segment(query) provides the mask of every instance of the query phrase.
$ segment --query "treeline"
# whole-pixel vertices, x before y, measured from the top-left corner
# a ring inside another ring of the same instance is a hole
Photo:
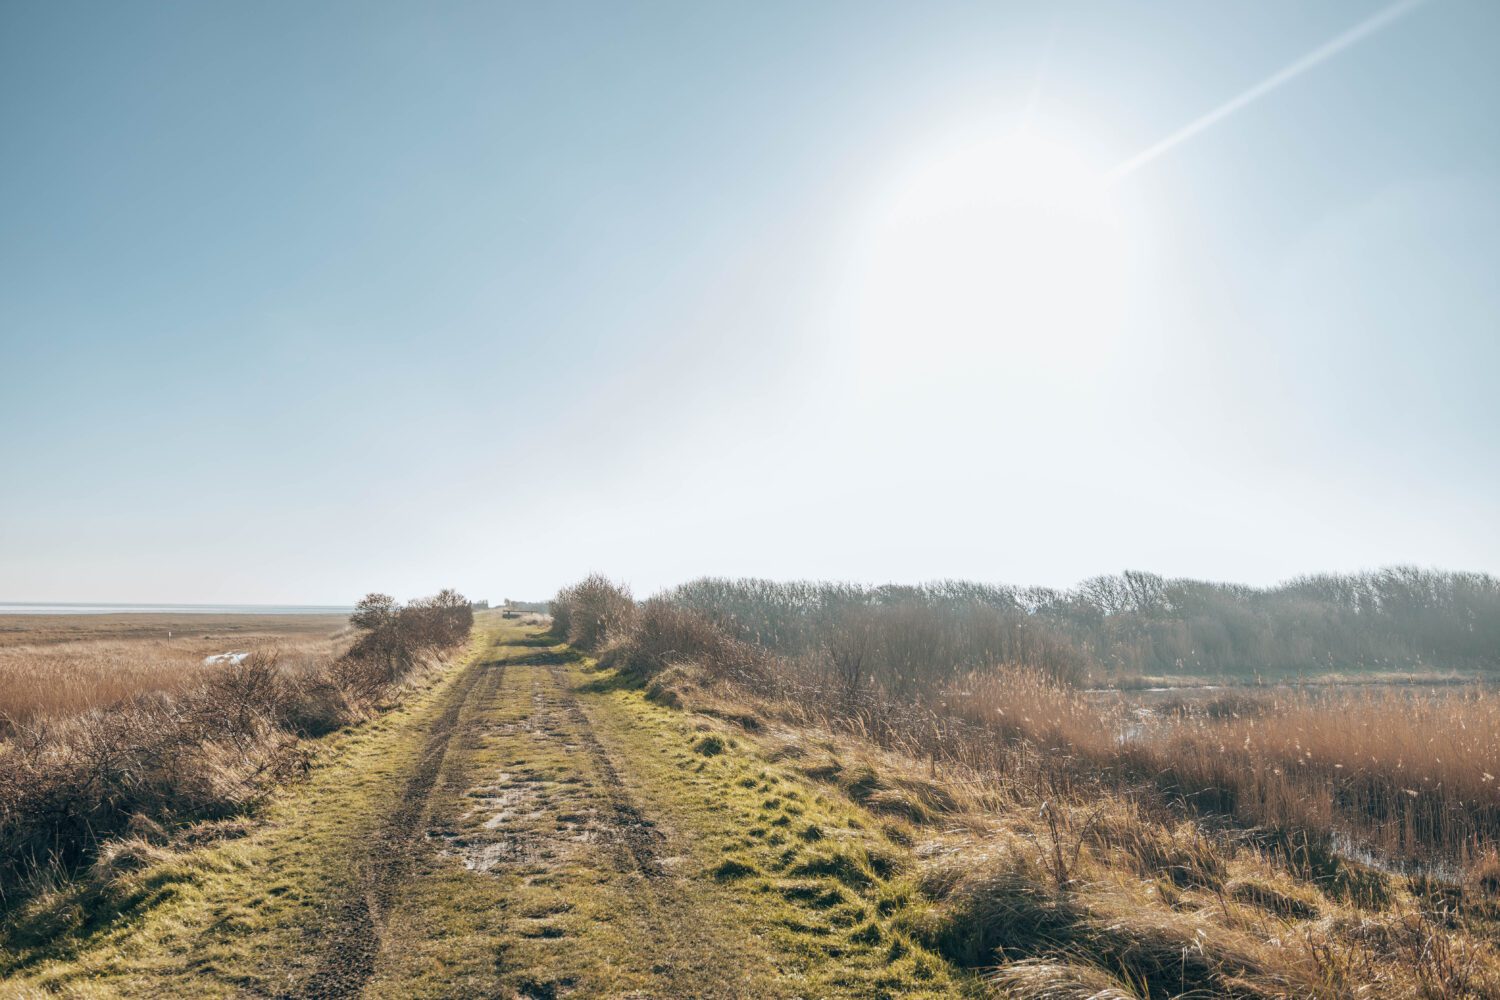
[[[1267,591],[1160,579],[1143,574],[1093,580],[1070,592],[1028,591],[955,582],[905,588],[704,578],[638,604],[627,588],[597,575],[559,593],[552,606],[556,635],[641,679],[651,697],[673,702],[727,682],[767,712],[844,731],[934,761],[953,761],[984,775],[1050,788],[1098,780],[1154,797],[1158,805],[1230,817],[1244,826],[1312,839],[1331,851],[1336,832],[1391,857],[1483,866],[1500,851],[1500,797],[1493,775],[1500,706],[1485,690],[1429,695],[1351,690],[1336,694],[1237,695],[1223,705],[1156,717],[1148,728],[1111,700],[1089,697],[1076,683],[1097,670],[1161,666],[1177,642],[1219,630],[1230,653],[1192,660],[1193,669],[1256,672],[1425,666],[1494,667],[1495,581],[1489,577],[1392,570],[1358,576],[1309,578]],[[1383,636],[1395,649],[1374,655]]]
[[[279,783],[305,770],[309,757],[301,738],[321,735],[366,717],[394,698],[405,681],[425,662],[465,644],[474,619],[468,601],[453,590],[446,591],[402,605],[383,593],[365,596],[350,620],[358,635],[344,656],[311,663],[286,664],[275,654],[256,654],[239,663],[204,667],[201,681],[177,693],[147,692],[75,716],[12,726],[0,745],[0,913],[17,897],[27,898],[90,864],[95,878],[86,885],[101,892],[110,877],[110,861],[131,844],[145,851],[171,838],[173,830],[195,822],[224,819],[243,812]]]
[[[1192,580],[1174,580],[1138,571],[1094,578],[1070,589],[1008,587],[952,581],[914,586],[885,586],[704,578],[674,589],[663,597],[701,613],[736,636],[787,656],[805,656],[844,647],[895,688],[992,663],[1016,663],[1067,678],[1143,675],[1282,676],[1336,671],[1489,670],[1500,668],[1500,581],[1486,574],[1441,572],[1399,567],[1363,574],[1310,576],[1265,589]]]

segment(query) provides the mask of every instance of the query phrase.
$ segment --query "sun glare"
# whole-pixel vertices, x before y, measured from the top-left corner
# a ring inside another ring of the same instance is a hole
[[[1036,363],[1066,358],[1086,366],[1087,352],[1102,346],[1117,312],[1123,288],[1122,236],[1105,174],[1069,148],[1020,132],[1002,140],[970,144],[918,161],[911,169],[899,172],[882,197],[862,252],[856,314],[861,355],[880,367],[899,360],[903,372],[912,372],[912,344],[920,345],[927,364],[937,373],[977,365],[986,370],[1009,364],[1055,370],[1057,365]]]

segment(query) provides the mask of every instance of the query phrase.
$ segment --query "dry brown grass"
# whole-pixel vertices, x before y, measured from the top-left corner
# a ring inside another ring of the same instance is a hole
[[[1500,705],[1494,695],[1465,689],[1401,690],[1339,689],[1217,698],[1144,714],[1126,699],[1106,704],[1034,668],[1003,666],[967,672],[941,687],[901,696],[860,667],[865,638],[840,632],[828,655],[775,656],[759,649],[757,670],[744,678],[718,667],[726,637],[704,631],[701,619],[653,607],[649,629],[625,613],[595,641],[607,660],[646,675],[648,695],[735,722],[769,744],[769,755],[877,813],[887,838],[916,855],[914,871],[887,889],[900,934],[962,966],[993,970],[996,996],[1042,998],[1404,998],[1500,999],[1500,807],[1494,763],[1500,760]],[[1423,862],[1420,874],[1395,871],[1399,861]]]
[[[1100,702],[1037,671],[1007,666],[973,672],[924,702],[901,701],[870,686],[856,699],[800,676],[796,663],[785,663],[771,689],[787,706],[784,711],[806,722],[853,734],[918,757],[960,764],[1053,795],[1100,780],[1125,789],[1150,785],[1167,802],[1186,808],[1190,815],[1215,817],[1269,831],[1283,850],[1306,850],[1309,843],[1459,877],[1462,871],[1493,857],[1500,846],[1500,696],[1474,688],[1317,690],[1258,697],[1224,696],[1189,710],[1137,714],[1129,702]]]
[[[29,891],[51,871],[70,870],[97,850],[109,836],[147,823],[152,826],[187,819],[219,819],[245,808],[276,783],[297,772],[302,761],[295,732],[286,724],[287,708],[294,704],[273,660],[256,660],[224,668],[180,695],[147,692],[111,706],[64,718],[40,720],[0,742],[0,898],[13,888]]]
[[[736,697],[742,712],[752,704],[763,719],[758,735],[770,758],[814,778],[885,817],[882,828],[893,843],[909,848],[916,859],[908,877],[888,890],[901,934],[960,965],[988,971],[997,997],[1057,1000],[1205,997],[1434,1000],[1451,997],[1490,1000],[1500,995],[1500,863],[1492,862],[1465,887],[1384,874],[1336,857],[1321,859],[1338,877],[1309,879],[1304,859],[1271,849],[1257,838],[1172,816],[1103,781],[1048,782],[1046,756],[1032,756],[1030,778],[1019,755],[1009,773],[978,772],[956,761],[930,761],[900,748],[880,748],[844,726],[829,728],[807,721],[807,712],[722,687],[692,689],[687,706],[721,715]],[[1379,887],[1377,893],[1346,893],[1349,883]]]
[[[197,639],[232,642],[254,642],[272,639],[289,642],[332,635],[348,625],[347,616],[342,614],[239,614],[151,612],[146,613],[92,614],[0,614],[0,648],[13,645],[40,645],[87,640]]]
[[[971,672],[944,690],[932,703],[932,712],[984,729],[989,733],[1008,739],[1024,739],[1037,746],[1099,756],[1114,754],[1125,719],[1125,712],[1094,702],[1070,685],[1033,669],[1005,666]]]
[[[1461,866],[1491,854],[1500,842],[1500,697],[1488,691],[1437,690],[1426,693],[1403,692],[1319,694],[1295,693],[1270,700],[1253,713],[1177,718],[1150,727],[1124,750],[1127,758],[1139,755],[1164,787],[1203,809],[1230,814],[1249,822],[1286,829],[1335,831],[1386,858],[1423,862],[1440,858]]]
[[[28,896],[106,852],[114,837],[229,817],[250,807],[273,787],[302,770],[308,753],[299,738],[320,735],[370,714],[405,688],[428,660],[463,644],[472,620],[467,602],[455,596],[451,606],[422,600],[396,610],[381,637],[394,641],[402,655],[356,648],[374,633],[352,634],[340,618],[310,622],[277,615],[275,623],[236,620],[226,629],[196,618],[193,633],[181,636],[144,616],[130,616],[128,638],[120,638],[120,622],[47,623],[30,642],[0,646],[0,912],[11,898]],[[231,651],[250,654],[243,662],[206,664],[203,657]]]
[[[846,728],[828,729],[805,722],[801,710],[756,699],[769,755],[886,816],[886,836],[912,850],[917,860],[907,884],[890,890],[900,901],[902,933],[962,966],[993,970],[995,996],[1054,1000],[1205,997],[1280,998],[1468,998],[1486,1000],[1500,996],[1500,864],[1492,861],[1464,887],[1388,875],[1336,857],[1322,859],[1337,878],[1309,879],[1305,858],[1270,849],[1258,839],[1167,815],[1100,781],[1063,790],[1036,776],[976,772],[955,761],[935,762],[875,746]],[[700,688],[688,699],[689,707],[722,711],[713,694]],[[1344,892],[1350,883],[1378,887],[1375,893]]]
[[[338,657],[348,649],[350,637],[346,619],[340,616],[176,616],[144,615],[0,616],[0,736],[15,726],[26,726],[42,719],[59,719],[149,692],[179,694],[202,682],[215,668],[203,664],[206,657],[235,650],[265,655],[275,652],[287,667]]]

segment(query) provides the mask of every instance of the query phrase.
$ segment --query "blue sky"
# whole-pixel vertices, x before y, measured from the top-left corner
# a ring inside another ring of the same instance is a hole
[[[701,574],[917,580],[951,576],[1057,584],[1127,567],[1251,582],[1400,562],[1500,572],[1500,282],[1499,4],[1442,0],[1402,8],[1368,35],[1120,177],[1111,170],[1390,6],[1379,3],[261,3],[2,2],[0,31],[0,599],[345,602],[371,588],[409,596],[452,583],[479,597],[538,597],[595,568],[632,581],[642,593]]]

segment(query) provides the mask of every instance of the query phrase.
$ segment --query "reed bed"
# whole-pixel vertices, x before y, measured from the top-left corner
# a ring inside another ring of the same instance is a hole
[[[215,670],[204,658],[231,651],[276,657],[287,667],[340,657],[350,646],[347,628],[323,634],[268,635],[137,639],[93,639],[0,646],[0,735],[43,719],[60,719],[147,693],[180,694],[205,681]]]
[[[1212,699],[1197,710],[1147,714],[1125,703],[1100,704],[1071,687],[1026,668],[999,667],[973,673],[921,704],[893,702],[877,690],[868,691],[856,708],[801,686],[796,698],[801,705],[822,704],[825,724],[842,715],[861,733],[883,744],[1013,777],[1028,771],[1049,787],[1073,787],[1080,781],[1101,780],[1126,790],[1150,785],[1167,800],[1201,817],[1222,817],[1238,825],[1327,844],[1376,864],[1462,877],[1462,872],[1493,863],[1500,843],[1500,699],[1488,690],[1296,692],[1274,697]],[[1030,748],[1027,756],[1014,753],[1016,744]]]
[[[1300,692],[1271,699],[1255,712],[1168,717],[1122,747],[1121,756],[1150,770],[1161,786],[1202,808],[1263,826],[1325,831],[1391,861],[1421,863],[1441,859],[1461,867],[1492,855],[1500,841],[1500,697],[1487,690],[1371,693],[1358,690],[1339,694]]]
[[[1164,711],[1138,708],[1128,701],[1103,704],[1034,670],[1000,667],[972,674],[926,705],[935,718],[959,719],[1002,740],[1023,740],[1044,751],[1064,751],[1088,770],[1128,783],[1145,779],[1198,814],[1229,816],[1242,825],[1333,837],[1343,847],[1380,863],[1454,871],[1488,861],[1500,845],[1500,695],[1482,688],[1298,690],[1272,695],[1221,694]]]

